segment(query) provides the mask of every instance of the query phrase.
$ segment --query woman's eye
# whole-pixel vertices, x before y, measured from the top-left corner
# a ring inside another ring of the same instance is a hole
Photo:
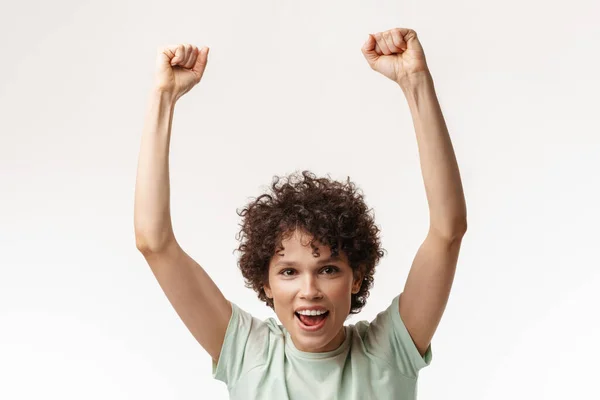
[[[333,266],[327,266],[323,271],[330,275],[336,273],[338,271],[337,267]]]
[[[281,270],[281,274],[285,276],[290,276],[291,274],[292,272],[293,274],[293,270],[287,269],[282,271]],[[289,272],[290,274],[287,273]]]

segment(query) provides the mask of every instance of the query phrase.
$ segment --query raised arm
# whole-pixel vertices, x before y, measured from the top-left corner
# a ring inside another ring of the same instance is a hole
[[[155,84],[151,92],[142,135],[135,191],[134,222],[136,246],[145,258],[167,298],[191,333],[216,362],[219,356],[232,310],[230,304],[203,268],[182,250],[175,238],[170,215],[169,152],[172,120],[176,101],[200,81],[207,63],[208,47],[199,52],[195,46],[180,45],[160,49],[157,58]]]
[[[398,28],[370,36],[362,50],[371,67],[396,82],[403,90],[410,108],[416,133],[422,173],[429,207],[430,223],[428,234],[418,251],[412,265],[399,302],[399,313],[420,353],[424,355],[440,322],[450,294],[462,240],[467,228],[467,217],[465,200],[459,170],[450,138],[434,88],[434,83],[426,62],[424,52],[415,32],[409,29]]]

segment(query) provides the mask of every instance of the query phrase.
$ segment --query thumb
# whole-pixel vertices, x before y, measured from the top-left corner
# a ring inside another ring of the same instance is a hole
[[[208,54],[210,49],[207,47],[203,47],[199,52],[195,62],[191,69],[192,73],[196,76],[199,82],[202,78],[208,61]]]
[[[376,41],[375,40],[371,34],[369,34],[368,38],[361,48],[361,50],[365,58],[371,67],[376,62],[379,57],[375,50],[376,45]]]
[[[208,54],[210,49],[207,47],[203,47],[199,52],[198,56],[194,65],[192,68],[193,71],[200,73],[202,73],[206,67],[208,60]]]

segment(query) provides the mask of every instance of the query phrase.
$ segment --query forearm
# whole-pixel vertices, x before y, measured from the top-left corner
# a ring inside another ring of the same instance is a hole
[[[400,84],[410,108],[416,133],[421,167],[430,213],[430,229],[434,230],[445,237],[454,238],[463,234],[466,227],[466,206],[460,174],[452,144],[444,118],[436,94],[432,75],[428,71],[406,82]]]
[[[142,133],[141,146],[139,155],[135,190],[134,223],[136,242],[137,247],[141,250],[157,250],[170,240],[174,238],[170,212],[169,154],[171,128],[175,102],[169,95],[153,90],[151,93]]]

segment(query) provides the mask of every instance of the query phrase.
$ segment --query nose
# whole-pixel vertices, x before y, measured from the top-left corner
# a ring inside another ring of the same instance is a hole
[[[303,278],[300,290],[300,294],[302,298],[311,299],[320,298],[322,295],[318,285],[318,281],[313,275],[308,275]]]

